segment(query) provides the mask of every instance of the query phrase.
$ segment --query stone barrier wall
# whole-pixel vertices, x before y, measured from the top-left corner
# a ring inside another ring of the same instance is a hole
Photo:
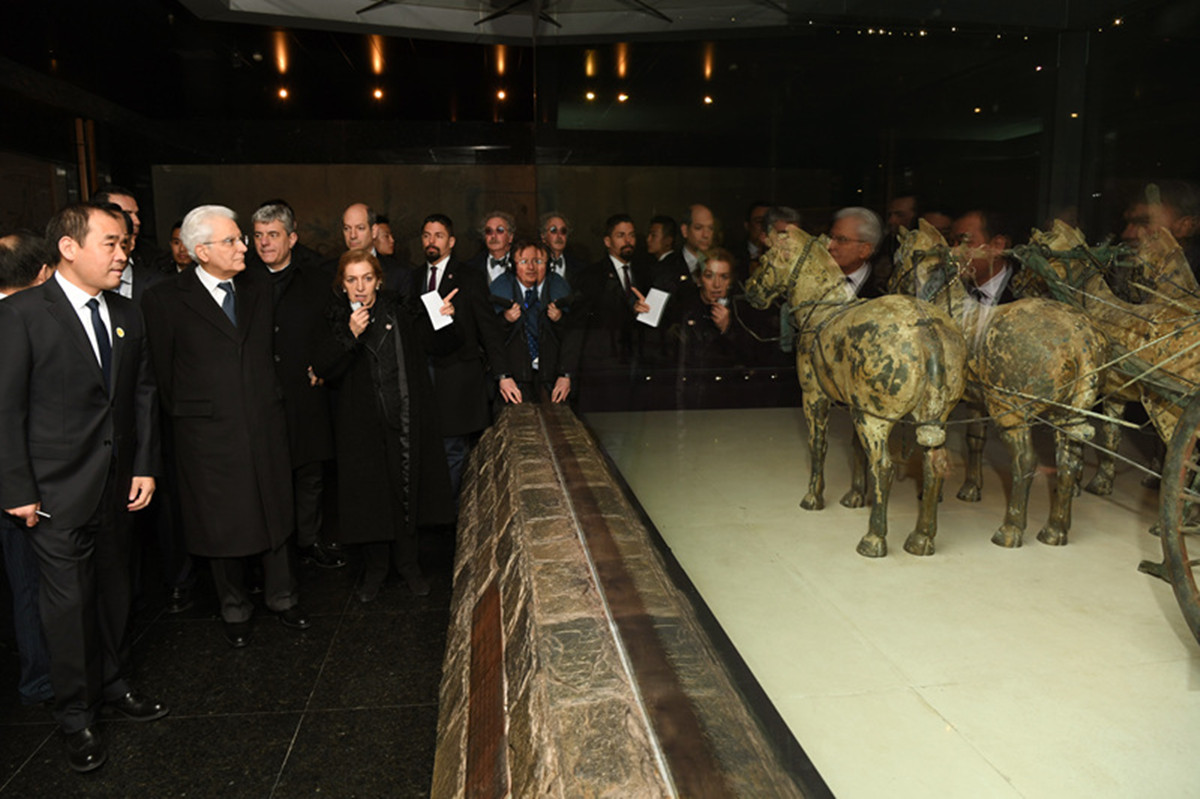
[[[450,627],[441,683],[437,748],[432,797],[526,797],[801,796],[801,792],[780,765],[702,631],[686,598],[671,584],[658,553],[585,428],[566,407],[525,405],[508,407],[472,453],[461,503]]]

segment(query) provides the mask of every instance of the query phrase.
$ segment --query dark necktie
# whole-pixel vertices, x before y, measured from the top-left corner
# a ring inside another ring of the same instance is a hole
[[[494,269],[503,268],[505,265],[505,258],[500,258],[498,259],[493,257],[489,257],[489,263],[491,268]]]
[[[96,337],[101,367],[107,389],[111,387],[112,348],[108,329],[104,322],[99,310],[99,302],[96,298],[92,298],[85,304],[90,308],[93,328]]]
[[[558,274],[563,275],[564,271],[564,261],[562,257],[551,258],[551,270]]]
[[[428,285],[427,292],[431,292],[437,289],[437,265],[430,265],[430,275]]]
[[[234,288],[230,281],[219,282],[217,287],[225,292],[221,305],[223,311],[231,323],[236,327],[237,323],[235,305]]]
[[[539,312],[539,302],[536,288],[531,287],[525,290],[524,301],[525,309],[523,315],[527,331],[527,341],[531,364],[537,363],[539,353],[538,336]]]
[[[624,273],[625,293],[628,299],[632,299],[633,295],[630,268],[628,265],[622,265],[622,269]]]

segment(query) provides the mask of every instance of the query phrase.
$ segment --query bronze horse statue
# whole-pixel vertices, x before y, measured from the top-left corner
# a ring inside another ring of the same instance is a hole
[[[1082,463],[1082,443],[1094,434],[1086,413],[1097,401],[1108,357],[1108,342],[1083,312],[1054,300],[1029,298],[988,308],[971,298],[960,277],[955,255],[937,230],[922,219],[912,232],[902,230],[896,273],[899,286],[945,310],[963,332],[969,350],[964,398],[976,416],[967,430],[968,454],[966,476],[957,498],[966,501],[979,501],[982,487],[982,459],[986,428],[979,416],[980,408],[996,423],[1010,456],[1012,484],[1003,523],[990,539],[999,546],[1021,547],[1026,526],[1029,494],[1036,464],[1030,427],[1040,419],[1055,424],[1057,479],[1049,519],[1036,537],[1049,545],[1065,545],[1071,522],[1071,506]]]
[[[848,406],[873,479],[873,500],[868,529],[856,549],[867,558],[887,555],[887,506],[894,470],[887,444],[896,422],[909,415],[915,421],[917,442],[924,447],[924,483],[916,527],[905,541],[904,549],[915,555],[933,554],[937,505],[948,460],[945,450],[945,421],[963,393],[966,345],[945,312],[913,297],[890,295],[868,300],[849,299],[843,274],[823,244],[806,232],[792,226],[771,235],[772,246],[763,257],[761,269],[746,284],[746,299],[760,310],[782,295],[788,304],[797,330],[796,347],[797,371],[802,390],[811,464],[809,489],[800,506],[810,511],[824,508],[824,463],[827,447],[828,414],[833,401]]]

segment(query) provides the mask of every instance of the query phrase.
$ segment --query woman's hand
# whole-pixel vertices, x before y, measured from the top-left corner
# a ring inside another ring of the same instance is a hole
[[[366,329],[370,321],[370,311],[368,307],[364,306],[352,312],[349,322],[349,328],[355,338],[358,338]]]

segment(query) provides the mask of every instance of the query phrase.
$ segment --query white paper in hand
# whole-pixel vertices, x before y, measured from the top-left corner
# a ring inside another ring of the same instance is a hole
[[[657,328],[661,319],[665,306],[670,296],[667,292],[652,287],[645,296],[645,301],[650,310],[637,314],[637,320],[653,328]]]
[[[438,330],[452,323],[454,317],[441,314],[441,309],[444,304],[444,300],[436,290],[425,293],[420,297],[425,307],[434,330]]]

